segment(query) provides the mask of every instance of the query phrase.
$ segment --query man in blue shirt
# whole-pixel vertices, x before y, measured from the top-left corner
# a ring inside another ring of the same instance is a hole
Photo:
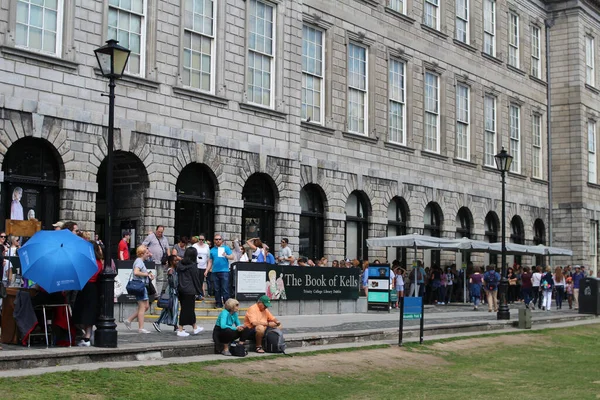
[[[581,271],[581,267],[577,264],[575,267],[575,272],[572,276],[573,282],[573,287],[574,309],[578,311],[578,301],[580,285],[580,281],[585,277],[585,274]]]
[[[224,303],[229,299],[229,260],[233,260],[234,256],[230,247],[223,243],[222,235],[215,233],[214,238],[213,247],[210,251],[210,255],[205,273],[205,277],[212,271],[213,282],[215,289],[215,299],[216,303],[215,308],[222,308]]]

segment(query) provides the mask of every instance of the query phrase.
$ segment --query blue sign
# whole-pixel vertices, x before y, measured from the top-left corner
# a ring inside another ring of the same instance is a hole
[[[423,298],[421,297],[405,297],[404,300],[404,310],[403,308],[404,319],[418,319],[422,318],[422,314]]]

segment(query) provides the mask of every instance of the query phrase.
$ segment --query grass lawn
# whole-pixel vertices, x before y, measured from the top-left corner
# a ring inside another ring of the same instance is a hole
[[[587,325],[578,327],[493,336],[430,342],[422,346],[411,344],[401,349],[396,346],[376,346],[372,348],[349,351],[316,352],[292,357],[277,356],[251,360],[246,359],[156,367],[49,374],[23,378],[0,379],[0,399],[265,399],[452,399],[600,399],[600,325]]]

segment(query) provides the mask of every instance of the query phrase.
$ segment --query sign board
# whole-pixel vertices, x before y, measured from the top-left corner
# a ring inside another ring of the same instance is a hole
[[[404,297],[403,317],[405,319],[420,319],[422,316],[422,297]]]
[[[365,273],[368,273],[368,285],[367,283],[368,294],[367,298],[368,304],[368,310],[390,311],[390,303],[391,299],[390,294],[390,265],[374,264],[370,264]]]
[[[6,233],[16,236],[31,237],[38,231],[41,230],[41,222],[35,219],[27,220],[16,220],[6,219],[5,221]]]
[[[236,299],[253,301],[262,295],[266,295],[273,300],[322,300],[357,299],[359,292],[359,269],[355,268],[305,267],[277,265],[262,263],[238,262],[234,264],[236,279]]]

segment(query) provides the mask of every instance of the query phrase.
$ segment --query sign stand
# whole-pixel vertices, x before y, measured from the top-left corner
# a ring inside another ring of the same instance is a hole
[[[404,319],[420,319],[420,344],[423,344],[424,338],[424,303],[422,297],[401,297],[399,300],[400,309],[399,326],[399,337],[398,346],[403,347],[403,331]]]
[[[385,311],[390,312],[391,305],[390,301],[390,266],[382,264],[370,264],[368,268],[364,273],[368,273],[368,298],[367,296],[368,305],[367,306],[368,310]]]

